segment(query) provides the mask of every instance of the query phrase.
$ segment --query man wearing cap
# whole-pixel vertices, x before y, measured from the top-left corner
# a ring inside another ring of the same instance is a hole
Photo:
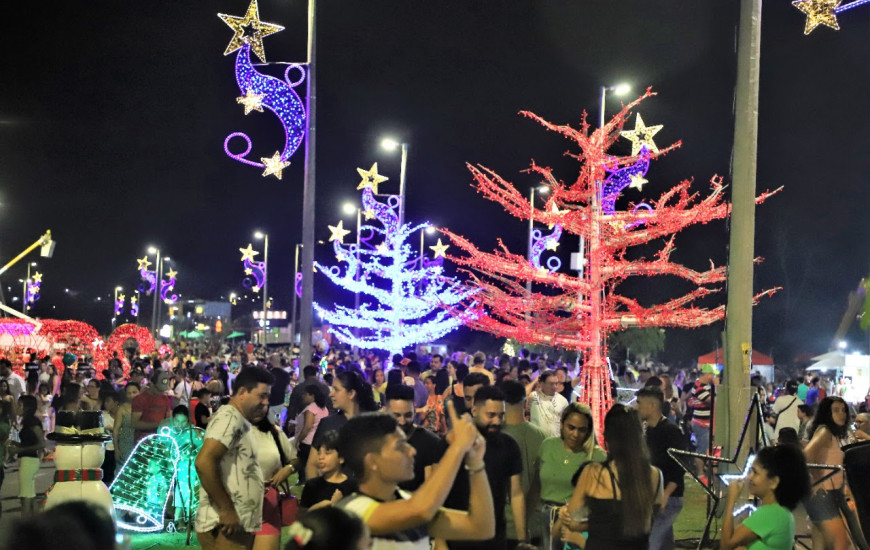
[[[696,452],[704,454],[708,453],[710,445],[712,421],[712,404],[714,392],[714,384],[716,371],[713,364],[703,364],[701,368],[701,375],[690,393],[688,404],[693,410],[693,415],[691,423],[691,429],[696,441]],[[704,461],[696,458],[697,471],[703,482],[706,483],[706,472],[704,472]]]

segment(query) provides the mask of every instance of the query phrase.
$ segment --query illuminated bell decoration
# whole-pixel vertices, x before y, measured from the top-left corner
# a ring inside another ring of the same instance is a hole
[[[189,424],[178,430],[170,420],[169,425],[159,428],[158,433],[172,438],[176,443],[179,455],[175,467],[176,475],[173,493],[174,507],[183,511],[183,520],[190,522],[195,517],[199,503],[199,495],[200,481],[194,463],[199,452],[203,445],[205,431]]]
[[[178,445],[172,437],[162,434],[154,434],[145,437],[135,446],[129,458],[121,468],[117,476],[109,488],[116,511],[118,529],[137,532],[153,532],[162,531],[164,527],[164,515],[171,489],[176,478],[176,469],[180,456]]]
[[[559,179],[550,168],[533,163],[528,171],[537,182],[546,185],[551,191],[547,210],[537,210],[517,187],[486,166],[469,165],[478,192],[521,220],[535,219],[558,229],[548,236],[538,230],[530,263],[525,254],[513,254],[504,244],[494,252],[484,252],[467,239],[449,231],[444,232],[461,252],[447,257],[472,274],[471,285],[481,291],[460,305],[469,316],[469,327],[522,343],[580,351],[584,359],[580,387],[580,400],[592,408],[594,418],[602,420],[613,403],[607,358],[607,335],[627,327],[700,327],[724,318],[724,305],[712,308],[697,304],[701,299],[720,291],[726,280],[725,266],[697,270],[671,261],[675,234],[688,227],[728,217],[731,207],[725,200],[722,179],[714,176],[708,196],[690,191],[691,182],[683,181],[662,193],[657,199],[620,210],[621,193],[646,172],[650,161],[674,149],[679,143],[659,150],[651,138],[662,126],[646,127],[639,115],[634,131],[621,131],[631,110],[652,93],[648,90],[642,97],[626,106],[601,128],[592,130],[584,119],[579,128],[553,124],[529,112],[521,113],[570,141],[580,150],[569,155],[581,164],[574,182]],[[558,231],[585,238],[582,261],[584,268],[581,275],[546,269],[540,265],[540,254]],[[637,277],[676,277],[692,287],[682,295],[653,304],[620,294],[619,286],[625,279]],[[607,152],[621,135],[633,141],[631,156],[613,156]],[[641,256],[626,253],[636,247],[652,250]],[[755,199],[757,205],[773,194],[767,191]],[[598,422],[595,429],[600,440],[603,426]],[[776,290],[770,289],[755,296],[755,300]]]
[[[432,260],[415,254],[408,240],[411,235],[429,225],[400,224],[397,212],[398,200],[381,203],[375,199],[373,185],[364,185],[362,197],[363,209],[374,212],[374,223],[367,223],[360,228],[360,246],[342,243],[346,232],[341,223],[330,228],[334,254],[348,266],[343,270],[337,266],[327,267],[315,262],[315,267],[336,285],[366,298],[357,309],[336,305],[330,310],[320,304],[314,304],[315,309],[336,337],[343,342],[362,349],[379,349],[397,353],[414,344],[436,340],[467,322],[476,312],[456,313],[455,306],[472,298],[477,291],[466,287],[443,274],[443,250],[446,245],[441,245],[442,257]]]
[[[248,115],[255,111],[263,113],[266,108],[276,116],[284,129],[285,141],[283,149],[268,157],[260,157],[260,163],[247,158],[252,148],[251,139],[244,132],[235,132],[227,136],[224,142],[224,150],[228,156],[240,162],[264,169],[262,176],[274,175],[278,179],[282,179],[282,171],[290,164],[289,159],[302,143],[306,132],[306,108],[294,88],[303,82],[307,71],[302,65],[294,64],[288,65],[281,79],[258,72],[251,61],[251,51],[266,63],[262,40],[266,36],[284,30],[281,26],[260,22],[257,1],[252,1],[244,18],[222,14],[218,15],[235,33],[223,55],[227,55],[236,51],[235,73],[237,84],[242,95],[235,100],[244,107],[244,114]],[[241,138],[247,145],[242,153],[232,153],[228,144],[235,138]],[[297,78],[291,79],[290,72],[296,70],[299,74]]]

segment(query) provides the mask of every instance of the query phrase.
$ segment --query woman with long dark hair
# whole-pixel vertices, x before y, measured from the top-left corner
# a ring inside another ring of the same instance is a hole
[[[755,548],[756,541],[760,541],[759,548],[778,550],[792,550],[794,543],[795,523],[792,511],[810,492],[810,476],[806,461],[798,445],[781,445],[761,448],[755,459],[746,481],[751,494],[760,500],[761,504],[739,527],[734,527],[733,514],[736,501],[743,488],[744,480],[732,480],[729,485],[720,543],[720,550],[728,550],[744,546]]]
[[[257,450],[257,458],[265,484],[265,490],[262,514],[262,523],[261,530],[255,533],[254,539],[253,550],[279,550],[281,537],[282,521],[279,491],[287,489],[282,485],[294,471],[292,460],[290,443],[282,430],[272,422],[267,415],[254,425],[254,429],[250,433]]]
[[[344,371],[336,374],[332,386],[330,396],[336,413],[321,420],[318,426],[312,441],[314,447],[316,448],[320,437],[328,431],[337,431],[350,419],[363,413],[377,411],[377,405],[374,400],[373,391],[370,385],[356,371]],[[315,455],[311,452],[305,466],[305,478],[312,478],[317,476],[316,459]]]
[[[45,446],[44,433],[41,422],[36,416],[38,405],[36,396],[24,394],[18,400],[21,421],[19,435],[20,443],[9,443],[10,451],[16,453],[20,457],[19,480],[19,496],[21,500],[22,515],[28,515],[36,512],[36,503],[35,480],[40,464],[39,453]]]
[[[844,491],[845,480],[841,471],[815,486],[812,494],[805,504],[812,525],[813,548],[824,549],[845,550],[849,545],[847,529],[841,513],[849,513]],[[843,465],[844,454],[840,446],[847,443],[849,413],[847,404],[842,398],[829,396],[820,401],[813,421],[808,433],[809,441],[804,450],[808,463],[835,465]],[[814,471],[813,475],[816,480],[825,474],[821,471]]]
[[[588,523],[589,536],[585,543],[586,550],[645,550],[648,546],[649,535],[653,516],[662,504],[663,494],[662,474],[658,468],[652,466],[642,432],[640,421],[636,410],[621,404],[615,404],[607,414],[604,421],[604,438],[608,453],[607,461],[603,463],[590,462],[583,468],[570,501],[559,513],[562,524],[562,539],[577,545],[580,526],[577,520],[582,510],[587,507],[589,512]]]

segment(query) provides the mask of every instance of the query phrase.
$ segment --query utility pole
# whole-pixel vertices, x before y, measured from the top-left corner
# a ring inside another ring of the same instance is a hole
[[[751,400],[750,373],[752,338],[753,273],[756,183],[762,0],[741,0],[738,33],[737,62],[737,77],[735,97],[735,123],[732,168],[732,208],[727,287],[728,292],[725,343],[724,384],[720,385],[717,402],[715,440],[723,449],[723,456],[731,456]]]
[[[311,345],[313,313],[313,281],[315,200],[316,89],[315,75],[316,57],[316,0],[308,0],[308,64],[307,87],[308,127],[305,151],[305,164],[303,194],[302,262],[301,269],[303,274],[300,319],[300,368],[310,364],[312,350]]]

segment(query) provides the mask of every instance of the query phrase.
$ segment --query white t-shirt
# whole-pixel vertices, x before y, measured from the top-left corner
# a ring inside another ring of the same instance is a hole
[[[262,510],[264,491],[264,481],[259,462],[255,441],[251,434],[252,426],[233,405],[224,405],[219,408],[211,418],[206,430],[205,439],[214,439],[228,449],[219,463],[220,479],[225,489],[230,496],[243,528],[247,532],[258,532],[262,526]],[[195,527],[196,532],[208,532],[218,526],[219,514],[217,507],[213,504],[204,488],[200,486],[200,498]]]
[[[556,393],[551,397],[547,396],[541,392],[535,391],[529,396],[530,416],[531,422],[541,428],[550,436],[561,436],[561,415],[563,411],[568,405],[568,401],[560,394]]]
[[[191,383],[187,381],[183,381],[176,384],[174,391],[174,396],[177,400],[177,405],[183,405],[189,408],[192,391]]]
[[[256,428],[251,430],[251,436],[254,441],[257,452],[258,459],[264,480],[270,479],[282,466],[280,458],[280,454],[276,445],[274,437],[271,432],[263,432]],[[295,458],[295,453],[291,455],[291,446],[288,439],[284,433],[279,430],[279,439],[283,448],[284,453],[288,460]]]
[[[790,427],[798,431],[800,424],[800,420],[798,416],[798,406],[804,404],[796,395],[780,395],[775,401],[772,408],[774,413],[778,414],[775,431],[775,438],[778,439],[780,430],[785,427]]]

